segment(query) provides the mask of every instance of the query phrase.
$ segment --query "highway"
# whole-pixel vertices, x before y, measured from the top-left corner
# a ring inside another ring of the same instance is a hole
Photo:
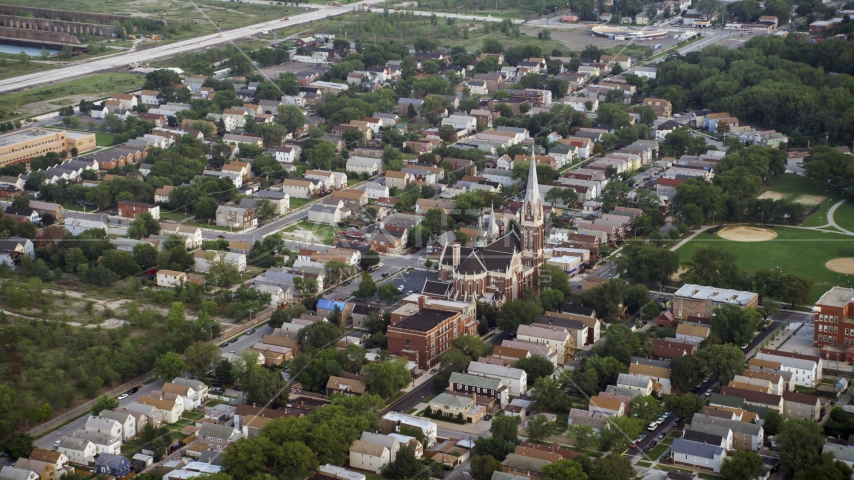
[[[257,24],[160,46],[153,48],[93,60],[88,62],[41,72],[0,80],[0,93],[66,80],[126,66],[135,62],[147,62],[192,51],[225,44],[237,39],[255,35],[267,30],[287,28],[334,16],[342,15],[354,10],[360,6],[374,4],[381,0],[366,0],[340,7],[320,5],[313,6],[314,10],[290,17],[287,21],[281,18]]]

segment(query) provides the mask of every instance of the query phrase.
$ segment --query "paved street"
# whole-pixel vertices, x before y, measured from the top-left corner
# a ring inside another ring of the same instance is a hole
[[[289,27],[344,14],[354,10],[363,5],[375,4],[381,0],[364,0],[364,1],[343,6],[312,5],[316,10],[293,16],[286,20],[279,18],[261,23],[157,47],[99,59],[66,67],[0,80],[0,92],[6,92],[70,79],[126,66],[135,62],[151,62],[155,60],[209,47],[219,46],[237,39],[259,34],[264,31]]]
[[[88,415],[83,416],[55,430],[36,440],[33,444],[37,447],[52,450],[54,449],[54,444],[64,436],[70,436],[76,429],[84,429]],[[149,384],[141,385],[138,392],[119,402],[121,407],[135,402],[141,397],[145,395],[149,395],[153,390],[161,388],[163,384],[161,379]]]

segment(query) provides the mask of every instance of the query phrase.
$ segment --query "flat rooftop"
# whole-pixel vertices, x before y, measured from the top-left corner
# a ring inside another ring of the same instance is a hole
[[[710,300],[714,302],[727,303],[741,306],[745,305],[758,295],[752,292],[718,288],[691,284],[685,284],[675,294],[676,297],[689,298],[697,300]]]
[[[51,130],[42,130],[38,132],[34,129],[29,129],[4,135],[0,135],[0,147],[8,146],[37,139],[44,137],[53,136],[59,132]]]
[[[837,286],[832,288],[824,294],[821,297],[815,304],[819,306],[824,305],[832,307],[844,307],[849,303],[854,303],[854,289],[850,288],[840,287]]]
[[[456,315],[456,313],[429,309],[424,309],[393,326],[393,328],[397,328],[423,332],[427,332],[437,327],[443,321]]]

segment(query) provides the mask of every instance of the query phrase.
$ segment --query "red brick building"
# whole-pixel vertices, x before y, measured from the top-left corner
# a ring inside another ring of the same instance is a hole
[[[392,313],[387,333],[389,352],[395,355],[402,355],[417,363],[421,369],[428,369],[438,364],[442,354],[450,348],[453,339],[463,335],[477,335],[477,322],[471,322],[467,325],[463,320],[460,312],[440,310],[426,305],[426,297],[420,296],[418,304],[406,304]]]
[[[833,287],[820,298],[813,309],[814,315],[814,347],[821,349],[821,358],[850,362],[854,361],[854,288]]]
[[[159,219],[160,207],[158,206],[136,201],[118,201],[118,212],[121,217],[126,218],[134,218],[138,213],[149,212],[155,219]]]

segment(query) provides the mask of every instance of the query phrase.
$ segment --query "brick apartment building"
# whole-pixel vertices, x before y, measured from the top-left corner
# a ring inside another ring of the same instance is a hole
[[[854,361],[854,288],[834,287],[820,297],[813,309],[814,317],[814,347],[821,349],[821,358],[850,362]]]
[[[160,210],[159,206],[149,204],[141,202],[131,201],[118,201],[118,212],[121,217],[126,218],[134,218],[137,214],[147,212],[151,214],[155,219],[159,219]]]
[[[420,296],[417,304],[406,304],[392,312],[390,324],[387,331],[388,343],[388,350],[395,355],[402,355],[417,363],[421,369],[428,369],[438,364],[441,355],[450,348],[450,344],[453,339],[463,335],[477,335],[477,322],[465,322],[460,312],[441,309],[436,305],[426,306],[426,297]]]

